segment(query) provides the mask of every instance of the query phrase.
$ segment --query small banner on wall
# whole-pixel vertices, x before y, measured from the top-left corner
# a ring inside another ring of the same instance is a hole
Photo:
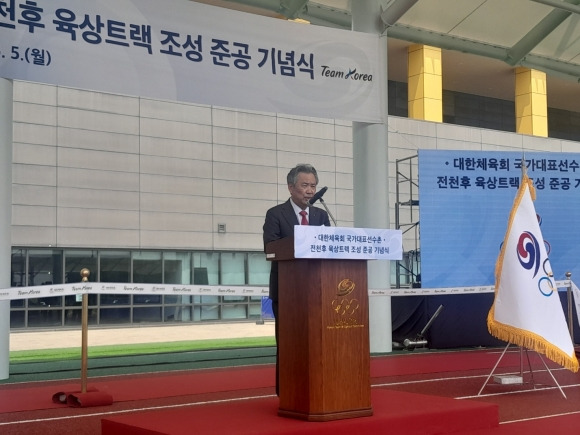
[[[254,110],[370,122],[383,122],[379,99],[382,92],[378,35],[314,26],[254,15],[185,0],[37,0],[33,2],[0,2],[0,77],[122,94]]]

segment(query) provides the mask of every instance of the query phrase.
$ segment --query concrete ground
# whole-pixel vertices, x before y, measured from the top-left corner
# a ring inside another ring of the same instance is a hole
[[[243,322],[212,324],[193,324],[174,326],[157,326],[96,329],[88,329],[88,347],[108,345],[170,342],[213,339],[259,337],[274,337],[274,321],[267,321],[263,324],[257,324],[253,322]],[[80,328],[76,330],[47,330],[16,332],[10,333],[10,351],[33,350],[64,348],[80,348],[82,341],[82,332]]]

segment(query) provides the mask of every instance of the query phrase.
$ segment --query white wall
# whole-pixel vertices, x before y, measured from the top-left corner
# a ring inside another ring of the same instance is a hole
[[[261,250],[264,213],[268,208],[289,198],[285,178],[290,167],[303,162],[312,163],[318,169],[321,185],[330,187],[325,199],[340,226],[352,226],[352,155],[350,123],[326,119],[289,116],[145,99],[15,81],[14,91],[13,223],[12,246],[33,246],[154,249]],[[226,234],[216,232],[218,223],[226,225]]]
[[[320,185],[330,187],[324,199],[340,226],[353,226],[352,129],[350,121],[301,117],[153,100],[22,82],[14,82],[13,219],[12,246],[232,250],[262,250],[262,219],[268,208],[288,198],[285,179],[288,169],[298,163],[311,162],[319,171]],[[484,129],[390,117],[388,122],[389,140],[391,223],[395,223],[396,160],[415,155],[418,149],[513,150],[579,152],[580,143],[535,137]],[[413,234],[406,235],[405,249],[412,249]],[[217,233],[217,224],[226,224],[227,233]],[[401,222],[409,221],[406,209],[401,209]]]

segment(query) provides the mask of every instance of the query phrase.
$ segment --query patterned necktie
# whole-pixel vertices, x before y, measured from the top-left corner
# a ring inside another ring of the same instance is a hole
[[[303,210],[299,214],[302,216],[301,221],[301,225],[308,225],[308,221],[306,217],[307,213],[307,212]]]

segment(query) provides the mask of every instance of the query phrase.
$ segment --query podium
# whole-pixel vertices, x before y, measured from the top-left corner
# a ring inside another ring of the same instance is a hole
[[[279,404],[278,415],[310,421],[328,421],[372,415],[370,379],[370,358],[368,314],[367,261],[354,259],[294,258],[294,239],[289,237],[269,243],[266,247],[267,259],[278,263],[278,289],[279,312],[278,316]]]

